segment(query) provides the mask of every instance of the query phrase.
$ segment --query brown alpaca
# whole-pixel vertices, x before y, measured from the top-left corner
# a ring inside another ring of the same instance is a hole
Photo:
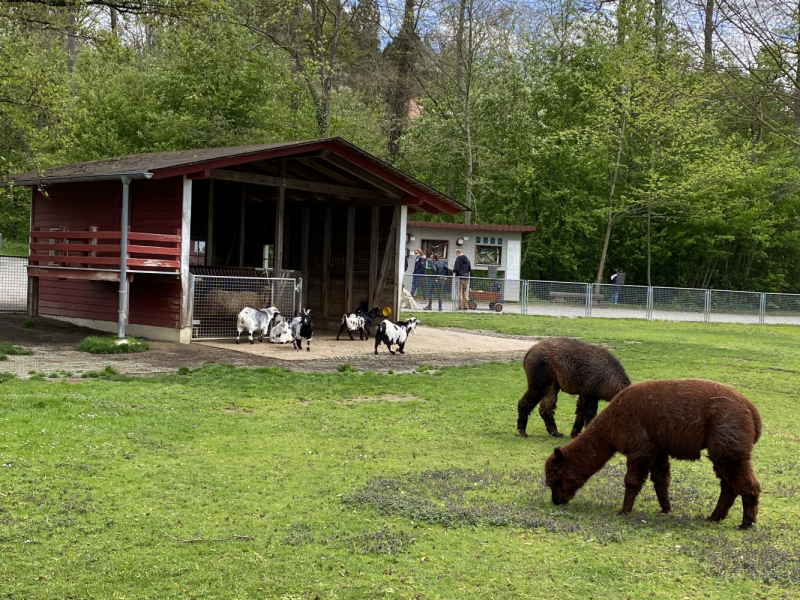
[[[527,437],[526,429],[529,415],[540,401],[539,412],[549,434],[555,437],[565,437],[558,431],[554,416],[559,390],[579,396],[576,407],[576,418],[570,435],[574,438],[589,424],[597,413],[599,398],[608,401],[631,383],[624,369],[616,358],[606,349],[571,338],[549,338],[538,343],[529,350],[524,359],[524,368],[528,382],[527,390],[518,403],[518,416],[517,429],[522,437]]]
[[[670,457],[682,460],[699,460],[701,449],[707,449],[715,472],[721,483],[721,493],[716,507],[707,520],[715,522],[725,518],[738,495],[742,495],[743,517],[740,529],[748,529],[756,520],[761,487],[752,467],[751,456],[753,446],[759,439],[762,429],[761,417],[753,404],[733,388],[712,381],[690,380],[640,382],[622,391],[579,437],[562,448],[557,448],[545,463],[546,484],[551,488],[553,504],[564,504],[573,498],[578,489],[617,452],[628,456],[624,503],[618,514],[628,514],[649,473],[663,514],[669,513]]]

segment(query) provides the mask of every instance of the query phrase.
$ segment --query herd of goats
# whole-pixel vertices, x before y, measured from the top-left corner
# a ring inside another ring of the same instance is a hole
[[[627,457],[624,502],[618,514],[630,514],[636,498],[648,477],[652,480],[662,514],[670,513],[670,459],[698,460],[705,448],[721,487],[717,505],[707,520],[717,522],[726,517],[737,496],[742,497],[743,519],[738,528],[747,529],[756,522],[761,486],[751,464],[752,449],[763,431],[759,411],[746,397],[731,387],[711,381],[695,379],[644,382],[633,385],[619,360],[607,349],[570,338],[548,338],[534,345],[526,354],[523,362],[528,386],[518,405],[517,431],[526,438],[528,417],[537,405],[547,432],[554,437],[565,437],[558,430],[554,417],[559,391],[578,396],[571,443],[554,450],[545,463],[546,484],[551,490],[553,503],[559,505],[568,503],[580,488],[618,452]],[[251,344],[255,333],[262,341],[267,334],[274,343],[290,343],[302,350],[302,340],[306,338],[308,352],[313,332],[310,310],[304,310],[288,323],[273,306],[264,310],[245,308],[238,316],[236,342],[243,331],[247,331]],[[405,321],[382,321],[375,334],[375,355],[383,341],[393,355],[392,344],[402,355],[408,336],[416,329],[417,319],[413,317]],[[344,315],[336,340],[346,329],[352,341],[354,331],[369,339],[370,325],[380,314],[378,307],[368,310],[362,305],[361,310]],[[610,401],[608,407],[598,415],[598,400]]]

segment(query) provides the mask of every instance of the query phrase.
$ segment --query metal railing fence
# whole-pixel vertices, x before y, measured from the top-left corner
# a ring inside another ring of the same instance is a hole
[[[440,300],[442,312],[453,312],[461,310],[548,316],[631,318],[653,320],[777,324],[800,324],[800,294],[766,293],[710,289],[601,284],[532,280],[508,280],[500,278],[477,278],[461,279],[451,276],[440,276],[404,274],[405,299],[403,309],[425,310],[430,300],[431,310],[439,310]],[[413,298],[407,298],[413,290]]]
[[[16,256],[0,256],[0,312],[25,312],[27,308],[28,280],[27,270],[28,258]]]
[[[193,279],[192,339],[219,339],[236,337],[236,323],[239,312],[246,307],[260,309],[275,306],[285,318],[291,319],[295,316],[298,295],[302,293],[302,280],[283,278],[208,276],[195,275]]]

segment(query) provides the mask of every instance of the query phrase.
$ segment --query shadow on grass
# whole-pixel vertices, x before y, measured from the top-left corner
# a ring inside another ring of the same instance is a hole
[[[596,474],[571,503],[565,506],[553,506],[542,474],[525,471],[466,470],[457,468],[434,470],[393,478],[376,478],[342,499],[350,507],[373,510],[381,514],[447,527],[482,526],[513,527],[542,530],[559,535],[571,535],[602,544],[623,543],[631,537],[652,536],[660,540],[672,532],[681,544],[665,543],[666,554],[682,554],[696,560],[711,574],[741,576],[757,580],[791,585],[800,582],[800,551],[796,545],[797,532],[786,525],[763,527],[741,533],[732,528],[739,516],[738,503],[722,525],[707,524],[704,517],[710,512],[717,500],[716,479],[709,480],[706,473],[690,474],[672,486],[671,495],[675,512],[669,516],[659,515],[655,496],[649,484],[642,492],[636,504],[649,509],[622,517],[613,513],[620,506],[624,489],[624,464],[609,464]],[[712,531],[727,526],[726,530]]]

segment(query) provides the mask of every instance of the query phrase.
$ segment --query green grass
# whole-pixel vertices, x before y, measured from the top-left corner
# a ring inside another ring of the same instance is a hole
[[[20,241],[3,239],[0,249],[0,254],[7,256],[28,256],[29,252],[28,240]]]
[[[32,355],[34,352],[25,348],[19,347],[7,342],[0,341],[0,361],[5,361],[9,355]]]
[[[109,337],[92,336],[86,338],[78,344],[76,349],[94,354],[118,354],[137,353],[144,352],[149,350],[149,344],[145,341],[130,337],[126,337],[127,343],[121,344],[116,344],[117,338],[113,336]]]
[[[764,489],[758,526],[751,532],[736,531],[742,508],[738,500],[730,517],[718,525],[703,521],[715,504],[718,488],[709,461],[673,462],[673,515],[660,517],[652,488],[644,489],[630,517],[615,516],[623,495],[624,461],[617,456],[564,508],[552,505],[542,479],[542,464],[555,445],[534,413],[526,440],[515,435],[516,403],[526,386],[520,363],[498,363],[394,375],[352,371],[312,374],[269,368],[252,370],[216,365],[178,375],[141,379],[116,375],[72,383],[60,379],[4,380],[0,390],[0,596],[59,598],[608,598],[795,598],[800,590],[798,463],[797,375],[800,370],[800,328],[495,317],[487,320],[456,315],[437,322],[542,335],[567,334],[609,344],[634,379],[700,376],[735,385],[757,404],[766,425],[753,460]],[[563,395],[556,420],[569,425],[575,399]]]

